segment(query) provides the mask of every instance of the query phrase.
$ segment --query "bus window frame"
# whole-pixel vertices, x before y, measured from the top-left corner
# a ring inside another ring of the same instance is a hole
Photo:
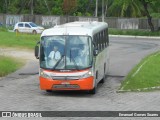
[[[93,37],[93,41],[95,45],[93,45],[97,48],[95,49],[98,49],[99,52],[103,51],[109,44],[108,32],[108,28],[105,29],[100,32],[95,33]]]
[[[107,38],[106,36],[107,40],[107,46],[109,46],[109,38],[108,31],[108,27],[106,30],[106,34]]]
[[[104,36],[106,36],[106,28],[103,32],[103,39],[105,49],[107,46],[107,41],[106,38],[108,38]]]

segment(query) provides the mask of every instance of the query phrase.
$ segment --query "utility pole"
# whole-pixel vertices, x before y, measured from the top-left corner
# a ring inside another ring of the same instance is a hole
[[[33,0],[31,0],[31,15],[35,14],[33,12],[34,7],[33,9]]]
[[[105,8],[105,15],[104,13],[105,17],[107,15],[107,11],[108,7],[107,6],[108,3],[106,3]]]
[[[102,22],[104,22],[104,0],[102,0]]]
[[[98,0],[96,0],[96,8],[95,13],[95,17],[97,17],[98,9]]]

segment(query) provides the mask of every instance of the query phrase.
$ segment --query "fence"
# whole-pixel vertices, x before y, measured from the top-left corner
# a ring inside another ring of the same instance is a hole
[[[55,16],[37,15],[16,15],[0,14],[0,23],[2,23],[6,25],[7,26],[12,26],[16,23],[22,21],[30,21],[35,22],[35,23],[43,26],[47,28],[50,27],[68,22],[79,21],[102,21],[102,19],[101,18],[93,17],[84,17],[66,16]],[[146,18],[113,18],[107,17],[106,19],[105,17],[105,22],[107,22],[109,26],[109,28],[128,29],[149,29],[149,27],[148,22]],[[152,19],[152,22],[156,30],[160,29],[160,19]]]

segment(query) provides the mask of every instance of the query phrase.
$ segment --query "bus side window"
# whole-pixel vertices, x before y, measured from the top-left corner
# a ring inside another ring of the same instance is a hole
[[[100,52],[101,50],[101,42],[100,33],[96,34],[98,35],[98,48]]]
[[[105,29],[103,33],[104,35],[104,46],[107,47],[107,38],[106,31]]]
[[[104,43],[104,32],[102,30],[101,35],[101,42],[102,50],[105,48]]]
[[[101,50],[99,37],[99,33],[98,32],[95,36],[96,40],[95,38],[96,42],[96,46],[100,53]]]
[[[97,36],[95,34],[93,40],[94,44],[94,48],[98,48],[97,43]]]
[[[106,47],[105,42],[105,30],[103,30],[103,43],[104,49]]]
[[[106,43],[108,47],[109,44],[109,40],[108,33],[108,29],[107,27],[105,34],[106,32]]]
[[[96,33],[95,38],[95,46],[99,51],[98,41],[98,37]]]
[[[103,34],[104,33],[100,32],[100,40],[101,48],[101,52],[103,49]]]

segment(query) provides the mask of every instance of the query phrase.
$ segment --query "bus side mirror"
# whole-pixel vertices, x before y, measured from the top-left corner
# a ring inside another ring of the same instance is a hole
[[[39,46],[35,46],[35,56],[38,60],[39,58]]]
[[[93,54],[95,56],[97,56],[99,52],[98,49],[94,49]]]

